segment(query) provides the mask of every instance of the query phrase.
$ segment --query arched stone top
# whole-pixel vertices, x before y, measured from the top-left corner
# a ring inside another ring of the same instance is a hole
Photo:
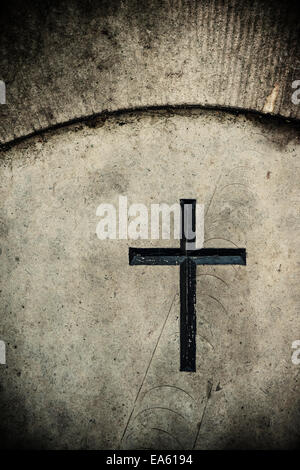
[[[73,0],[66,1],[22,2],[12,0],[5,8],[0,20],[1,63],[0,78],[6,85],[6,104],[0,106],[0,142],[7,143],[42,130],[97,114],[121,110],[153,107],[190,105],[250,110],[298,119],[300,115],[300,106],[292,102],[292,82],[300,78],[299,43],[299,18],[295,2],[285,2],[217,0],[210,1],[174,0],[129,1],[113,0],[96,2]]]

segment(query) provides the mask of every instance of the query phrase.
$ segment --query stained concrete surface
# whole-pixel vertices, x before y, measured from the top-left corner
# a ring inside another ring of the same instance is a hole
[[[7,104],[0,106],[0,143],[5,143],[52,126],[99,113],[154,106],[198,105],[245,109],[300,119],[299,106],[292,103],[293,81],[300,79],[299,23],[300,19],[298,1],[264,0],[173,0],[104,0],[10,0],[2,5],[0,21],[0,77],[7,85]]]
[[[291,362],[291,343],[299,337],[299,155],[299,134],[295,125],[214,111],[181,110],[170,112],[149,112],[131,113],[79,124],[31,138],[1,153],[0,197],[1,201],[1,307],[0,338],[7,343],[7,367],[1,366],[1,445],[8,447],[59,449],[153,448],[165,449],[290,448],[299,445],[299,367]],[[118,204],[118,195],[128,195],[128,203],[173,203],[184,197],[195,198],[206,206],[205,229],[205,247],[247,247],[247,267],[197,267],[197,370],[196,374],[179,372],[179,269],[175,267],[128,266],[128,246],[177,246],[177,240],[99,240],[95,233],[97,222],[96,207],[103,202]]]

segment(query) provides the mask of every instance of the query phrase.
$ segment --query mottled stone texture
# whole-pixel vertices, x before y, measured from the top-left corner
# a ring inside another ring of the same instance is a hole
[[[166,449],[288,448],[297,446],[299,439],[299,367],[291,362],[291,343],[299,337],[299,165],[300,149],[296,126],[210,111],[139,112],[93,121],[93,125],[80,124],[22,142],[2,154],[0,183],[1,207],[1,309],[0,338],[7,343],[7,368],[1,366],[1,411],[2,445],[44,448],[159,448]],[[247,247],[248,265],[239,267],[197,267],[197,373],[179,373],[179,267],[128,266],[128,246],[177,246],[179,241],[99,240],[95,232],[97,223],[96,208],[102,202],[118,203],[119,194],[128,196],[129,203],[173,203],[182,198],[195,198],[206,206],[205,229],[205,247]]]
[[[292,81],[299,78],[299,17],[295,2],[243,1],[46,1],[11,1],[3,9],[0,20],[0,78],[7,84],[7,104],[0,106],[0,280],[0,339],[6,343],[7,366],[0,365],[0,447],[58,449],[180,449],[295,448],[300,443],[299,367],[291,362],[292,342],[300,338],[299,317],[300,156],[299,135],[299,106],[291,104]],[[178,246],[178,241],[111,240],[100,241],[96,235],[96,207],[103,202],[118,204],[119,195],[127,195],[129,203],[175,203],[181,198],[194,198],[205,205],[205,247],[247,247],[247,267],[197,267],[197,373],[179,373],[179,267],[128,266],[128,246]],[[291,122],[263,114],[281,115]]]
[[[122,0],[68,0],[20,1],[12,0],[1,6],[0,29],[0,78],[7,83],[7,105],[1,106],[0,141],[4,143],[64,122],[107,111],[155,106],[199,105],[247,109],[299,118],[299,107],[291,102],[293,80],[299,79],[300,66],[299,33],[300,16],[295,1],[245,0],[182,0]]]

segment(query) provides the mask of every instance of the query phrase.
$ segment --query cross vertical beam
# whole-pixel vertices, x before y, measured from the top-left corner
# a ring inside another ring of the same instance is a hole
[[[180,266],[180,371],[184,371],[195,372],[196,368],[196,310],[195,306],[196,302],[196,264],[191,259],[187,258]]]
[[[180,264],[180,371],[187,371],[194,372],[196,369],[196,282],[196,264],[188,257]],[[195,231],[196,229],[196,199],[180,199],[181,211],[181,238],[180,247],[183,252],[187,253],[188,249],[195,249],[196,237]]]
[[[189,250],[194,250],[196,246],[196,199],[180,199],[181,213],[181,234],[180,249],[185,253]]]

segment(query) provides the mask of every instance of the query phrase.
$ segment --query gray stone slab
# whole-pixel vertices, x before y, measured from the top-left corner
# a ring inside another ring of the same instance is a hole
[[[292,363],[292,341],[299,339],[299,155],[299,139],[295,125],[217,112],[188,111],[132,113],[75,125],[26,140],[1,153],[0,197],[1,201],[1,308],[0,337],[6,344],[6,367],[1,365],[1,427],[5,429],[4,445],[56,449],[159,448],[163,449],[263,448],[290,448],[297,444],[299,437],[299,366]],[[118,204],[118,195],[128,195],[128,203],[175,203],[181,198],[194,198],[205,205],[205,247],[246,247],[248,266],[197,266],[197,373],[179,373],[179,271],[177,266],[128,266],[128,247],[178,247],[178,240],[98,240],[96,207],[103,202]]]

